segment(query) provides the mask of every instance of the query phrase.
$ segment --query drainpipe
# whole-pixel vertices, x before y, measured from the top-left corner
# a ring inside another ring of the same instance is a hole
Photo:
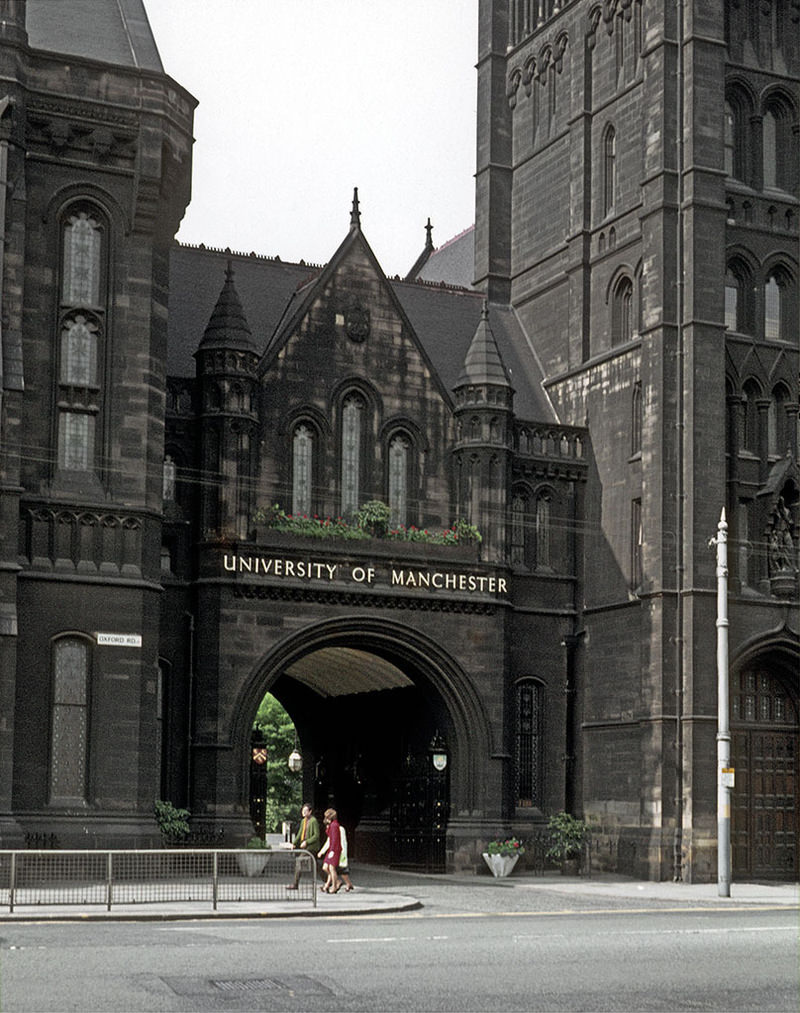
[[[675,425],[677,474],[675,561],[676,588],[675,655],[676,714],[675,761],[675,826],[673,846],[673,880],[678,883],[683,879],[684,741],[683,730],[685,689],[684,638],[685,552],[684,548],[685,498],[686,493],[684,472],[686,435],[684,403],[685,395],[684,371],[685,365],[684,305],[685,298],[684,281],[684,161],[685,157],[684,134],[684,93],[685,81],[684,58],[684,24],[685,0],[679,0],[677,34],[677,131],[676,304],[677,337],[676,368],[677,389],[676,408],[677,416]]]
[[[8,177],[8,153],[9,143],[7,137],[1,137],[0,142],[0,414],[2,410],[3,390],[3,360],[2,311],[2,280],[4,276],[4,259],[6,240],[6,216]],[[4,118],[12,103],[11,96],[4,96],[0,101],[0,121]]]
[[[194,722],[194,683],[195,677],[194,664],[195,619],[193,614],[187,610],[184,614],[188,622],[188,675],[187,698],[187,749],[186,772],[186,807],[191,810],[192,794],[192,777]]]

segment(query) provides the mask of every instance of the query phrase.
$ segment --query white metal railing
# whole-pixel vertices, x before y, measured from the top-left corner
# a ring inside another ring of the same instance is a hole
[[[254,849],[167,849],[157,850],[0,850],[0,907],[7,906],[10,913],[20,906],[103,905],[109,912],[114,904],[177,903],[210,903],[215,911],[219,902],[270,901],[310,902],[316,908],[316,864],[313,856],[305,851]],[[297,889],[287,889],[297,882]]]

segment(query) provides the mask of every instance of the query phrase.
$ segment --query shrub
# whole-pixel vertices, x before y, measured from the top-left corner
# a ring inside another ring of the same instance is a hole
[[[546,853],[547,858],[561,862],[567,859],[580,857],[584,843],[589,839],[589,827],[585,822],[563,811],[562,811],[550,817],[548,824],[548,833],[550,845]]]
[[[176,807],[169,801],[155,800],[154,805],[154,814],[162,837],[170,841],[179,841],[186,838],[189,834],[190,830],[189,820],[190,816],[189,810]]]

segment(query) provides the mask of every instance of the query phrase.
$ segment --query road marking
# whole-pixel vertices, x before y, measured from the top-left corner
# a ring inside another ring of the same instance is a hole
[[[403,936],[381,937],[359,937],[337,938],[330,938],[326,941],[331,944],[376,943],[388,943],[406,941],[439,941],[448,939],[449,937],[445,935],[435,935],[433,936]]]
[[[797,932],[797,926],[756,926],[752,927],[710,928],[670,929],[657,929],[613,931],[603,933],[604,937],[613,936],[636,936],[655,935],[660,937],[672,935],[723,934],[763,932]],[[515,934],[512,938],[514,942],[529,940],[539,942],[543,939],[558,939],[567,938],[566,934],[539,933],[526,935]]]

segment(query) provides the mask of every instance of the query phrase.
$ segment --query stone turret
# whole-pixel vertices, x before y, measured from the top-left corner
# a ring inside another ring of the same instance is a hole
[[[466,355],[462,371],[454,390],[456,401],[455,413],[458,433],[455,454],[460,513],[480,529],[483,535],[483,553],[485,559],[500,560],[506,556],[506,515],[512,451],[513,389],[490,325],[488,303],[484,302],[481,318]]]
[[[201,490],[203,531],[237,538],[246,538],[253,509],[253,473],[257,419],[257,367],[259,356],[235,286],[232,267],[229,262],[223,287],[195,356],[200,397],[200,469],[208,477]]]

